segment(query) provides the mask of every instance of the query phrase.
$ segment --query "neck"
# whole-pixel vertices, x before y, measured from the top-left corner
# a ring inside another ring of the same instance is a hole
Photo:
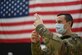
[[[64,35],[70,35],[74,33],[70,30],[72,29],[69,30],[65,32],[67,33],[64,33]]]

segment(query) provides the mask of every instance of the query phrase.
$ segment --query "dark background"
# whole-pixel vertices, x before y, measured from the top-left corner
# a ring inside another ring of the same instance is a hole
[[[8,55],[9,51],[10,52],[14,55],[32,55],[31,52],[31,43],[11,43],[3,44],[5,43],[0,43],[0,55]]]

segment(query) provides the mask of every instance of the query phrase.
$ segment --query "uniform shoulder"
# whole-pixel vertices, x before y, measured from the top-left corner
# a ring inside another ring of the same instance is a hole
[[[57,33],[53,33],[53,39],[52,37],[53,40],[62,41],[60,37],[63,35]]]
[[[82,37],[81,37],[77,34],[72,34],[71,37],[74,38],[81,39],[82,41]]]

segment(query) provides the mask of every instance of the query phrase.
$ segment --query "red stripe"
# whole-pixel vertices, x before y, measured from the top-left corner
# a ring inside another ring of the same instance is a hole
[[[82,22],[82,18],[80,18],[72,20],[75,22],[73,23],[78,23]]]
[[[16,26],[21,25],[32,24],[35,22],[33,21],[26,21],[22,22],[18,22],[8,23],[3,22],[5,23],[0,23],[0,26]]]
[[[27,38],[23,39],[0,39],[0,43],[30,43],[31,42],[30,38],[25,39]]]
[[[29,33],[33,31],[32,29],[28,30],[24,30],[14,31],[0,31],[0,34],[18,34],[25,33]]]
[[[31,43],[31,39],[29,38],[25,39],[27,38],[23,39],[0,39],[0,43]],[[40,38],[40,42],[42,42],[42,38]]]
[[[82,13],[82,9],[78,9],[80,10],[75,10],[63,11],[50,11],[38,12],[33,12],[28,14],[31,16],[32,16],[36,13],[40,14],[41,15],[58,15],[56,14],[64,12],[67,13],[74,14],[78,13]]]
[[[82,4],[81,2],[82,2],[82,1],[75,1],[73,2],[66,2],[54,3],[45,3],[39,4],[41,3],[35,4],[30,5],[32,4],[29,5],[30,8],[39,7],[50,7],[55,6],[53,7],[58,6],[64,6],[75,5]]]
[[[75,32],[82,32],[82,27],[78,28],[73,28],[72,31]]]
[[[0,34],[21,34],[26,33],[30,33],[34,30],[20,30],[18,31],[0,31]],[[78,28],[73,28],[72,31],[75,32],[82,32],[82,27]],[[50,31],[55,32],[55,27],[54,29],[50,29]]]
[[[14,23],[16,22],[12,23],[0,23],[0,26],[13,26],[26,25],[31,25],[35,22],[33,21],[30,21],[26,22],[18,22]],[[44,20],[42,21],[46,24],[49,24],[56,23],[55,18],[53,19],[55,20]],[[82,22],[82,18],[78,18],[76,19],[75,17],[74,22],[74,23],[78,23]]]
[[[82,27],[78,28],[73,28],[72,31],[75,32],[82,32]],[[56,32],[56,30],[54,29],[48,29],[52,32]]]
[[[27,38],[22,39],[24,38],[20,39],[0,39],[0,43],[31,43],[31,39],[29,38],[25,39]],[[42,38],[40,38],[41,43],[42,42]]]
[[[44,20],[42,21],[46,24],[50,24],[54,23],[55,24],[56,23],[55,19],[53,20]],[[76,20],[76,17],[73,21],[74,23],[78,23],[82,22],[82,18],[77,18]]]
[[[27,38],[23,39],[0,39],[0,43],[31,43],[31,39],[29,38],[25,39]],[[42,38],[41,37],[40,42],[42,42]]]

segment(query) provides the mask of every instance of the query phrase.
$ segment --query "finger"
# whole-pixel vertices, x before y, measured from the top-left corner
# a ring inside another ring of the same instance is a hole
[[[37,36],[33,36],[30,38],[36,39],[40,37]]]
[[[35,34],[32,34],[32,36],[36,36],[35,37],[39,35]]]
[[[31,32],[33,33],[37,33],[35,29],[34,31]]]
[[[32,36],[38,36],[40,35],[36,32],[34,32],[33,31]]]
[[[36,33],[34,33],[31,35],[36,37],[37,35],[37,37],[40,36]]]
[[[38,34],[35,29],[33,32],[32,30],[32,34]]]
[[[33,37],[31,38],[32,42],[34,39],[35,41],[40,39],[38,38],[40,37]]]
[[[37,32],[35,31],[35,30],[31,32],[33,33]]]
[[[34,27],[36,27],[36,24],[34,22]]]
[[[36,13],[35,15],[34,13],[35,19],[36,20],[40,19],[39,15]]]

